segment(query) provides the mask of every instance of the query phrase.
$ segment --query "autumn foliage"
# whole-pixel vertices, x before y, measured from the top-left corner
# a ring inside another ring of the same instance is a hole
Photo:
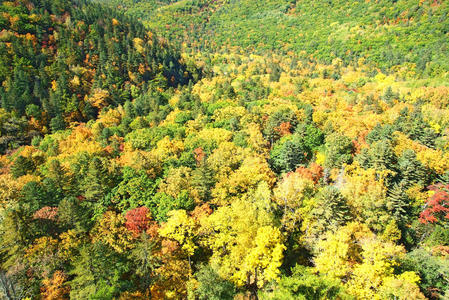
[[[421,1],[265,0],[202,1],[99,0],[12,0],[0,4],[0,299],[265,299],[444,299],[448,297],[449,243],[449,121],[448,55],[441,55],[448,47],[449,1]]]
[[[126,213],[125,218],[126,220],[125,225],[127,229],[135,233],[135,234],[139,234],[146,231],[148,228],[151,217],[149,209],[146,207],[139,207],[141,208],[136,208],[131,210]]]
[[[438,223],[447,224],[449,221],[449,184],[437,184],[429,187],[429,190],[433,192],[433,195],[429,198],[424,207],[426,208],[420,213],[419,221],[423,223]]]

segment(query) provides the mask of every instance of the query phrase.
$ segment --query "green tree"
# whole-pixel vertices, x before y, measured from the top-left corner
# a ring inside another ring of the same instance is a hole
[[[347,164],[352,162],[352,158],[353,146],[351,139],[343,135],[336,133],[326,136],[325,143],[325,152],[326,156],[325,163],[325,167],[330,168],[338,168],[342,166],[342,164]]]
[[[398,224],[403,225],[408,221],[411,216],[410,205],[411,200],[409,198],[406,193],[403,185],[394,184],[393,187],[388,190],[386,201],[386,207],[390,214],[394,217]]]
[[[281,277],[280,281],[274,287],[272,291],[262,293],[260,297],[262,299],[273,299],[271,300],[280,299],[302,299],[306,300],[335,299],[350,299],[351,297],[347,294],[345,292],[344,288],[338,280],[327,278],[321,275],[317,275],[311,268],[300,265],[296,265],[292,271],[292,275]]]
[[[292,134],[294,135],[289,135],[282,138],[276,143],[270,153],[270,162],[272,167],[278,174],[293,171],[298,167],[305,164],[310,160],[312,155],[311,150],[306,144],[302,136],[298,134]]]
[[[401,157],[398,160],[398,168],[400,176],[400,184],[406,188],[410,187],[415,184],[421,185],[427,181],[427,173],[425,168],[420,161],[417,160],[415,152],[410,149],[408,149],[403,152]]]
[[[449,280],[445,274],[448,274],[449,270],[449,261],[443,257],[435,255],[425,249],[419,248],[421,249],[416,249],[408,253],[402,262],[401,268],[406,271],[415,271],[421,278],[419,285],[421,289],[427,297],[431,298],[444,297],[449,291]]]
[[[337,188],[333,186],[324,186],[316,196],[312,205],[312,208],[307,216],[307,221],[305,221],[302,227],[306,228],[306,236],[314,245],[318,240],[322,239],[327,231],[333,231],[338,230],[338,228],[344,225],[353,218],[346,200],[341,194]]]
[[[85,176],[81,180],[81,189],[84,193],[84,196],[88,201],[95,202],[102,200],[109,190],[112,184],[112,177],[107,168],[106,162],[96,156],[89,162],[87,171]]]
[[[80,252],[80,256],[76,258],[71,273],[73,278],[70,282],[71,289],[70,296],[71,299],[110,299],[118,295],[121,289],[124,289],[131,284],[123,276],[128,270],[128,266],[122,258],[100,243],[86,245],[81,247]]]
[[[211,199],[211,190],[215,184],[214,173],[212,169],[211,169],[206,161],[203,161],[198,168],[195,169],[192,173],[192,186],[198,193],[199,198],[203,201],[207,201]]]
[[[14,163],[11,168],[11,172],[14,177],[17,178],[24,175],[31,173],[35,170],[35,166],[33,162],[30,158],[20,155],[15,159]]]
[[[140,206],[151,206],[153,197],[155,194],[158,182],[150,178],[143,169],[138,171],[126,166],[123,170],[123,178],[121,182],[113,188],[106,198],[106,203],[109,205],[114,205],[122,211],[126,211]]]
[[[194,274],[198,283],[198,288],[192,292],[193,296],[199,299],[204,300],[208,299],[215,300],[222,300],[233,299],[236,292],[234,285],[232,283],[221,278],[211,265],[203,265],[199,267],[198,271]]]
[[[143,232],[140,237],[134,248],[130,252],[128,257],[133,267],[134,273],[137,278],[137,282],[139,283],[139,289],[143,291],[147,290],[150,286],[154,279],[154,270],[161,265],[160,259],[156,256],[157,246],[156,242],[152,240],[150,236]]]
[[[273,144],[281,137],[278,128],[282,123],[289,123],[292,129],[294,129],[298,123],[297,117],[293,111],[288,108],[282,108],[271,114],[268,119],[264,127],[263,131],[264,135],[267,139],[269,141]]]

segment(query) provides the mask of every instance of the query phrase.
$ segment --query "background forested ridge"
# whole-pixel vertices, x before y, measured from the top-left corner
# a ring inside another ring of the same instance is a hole
[[[139,18],[147,25],[174,42],[180,41],[190,48],[202,51],[226,51],[234,46],[250,50],[259,54],[270,51],[286,54],[290,51],[305,56],[311,56],[322,62],[329,63],[337,57],[348,63],[361,58],[384,69],[399,65],[406,67],[419,74],[434,76],[442,72],[447,72],[449,63],[446,53],[449,45],[449,4],[445,1],[423,1],[395,0],[361,1],[328,0],[308,1],[282,0],[255,1],[249,0],[204,0],[158,1],[154,0],[130,1],[96,0],[125,10],[127,14]]]
[[[4,136],[1,145],[3,151],[11,144],[28,140],[30,135],[63,129],[72,122],[84,122],[94,118],[102,108],[111,105],[116,106],[135,99],[148,90],[158,88],[162,89],[188,83],[193,75],[180,57],[180,53],[146,29],[139,23],[117,11],[85,1],[43,1],[3,2],[1,7],[0,26],[1,35],[0,56],[0,80],[3,84],[0,88],[1,107],[5,110],[6,115],[12,113],[10,125],[6,124],[2,127]],[[32,128],[27,128],[20,119],[23,115],[32,120]],[[17,138],[14,128],[24,136]]]
[[[449,295],[449,66],[447,55],[448,1],[351,1],[143,0],[53,1],[16,0],[0,2],[0,299],[444,299]]]

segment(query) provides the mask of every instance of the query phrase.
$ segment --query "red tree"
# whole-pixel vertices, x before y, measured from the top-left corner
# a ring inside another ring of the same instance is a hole
[[[316,185],[319,181],[321,177],[322,179],[323,173],[323,168],[319,165],[315,163],[311,163],[309,167],[310,168],[302,167],[297,168],[295,172],[299,174],[303,177],[312,180]]]
[[[46,206],[38,210],[33,214],[33,218],[36,219],[45,219],[55,221],[57,217],[58,212],[58,208],[56,207],[52,207]]]
[[[291,122],[284,122],[274,129],[279,133],[280,137],[291,134],[291,131],[292,127],[290,123]]]
[[[127,229],[133,232],[137,235],[144,231],[148,230],[150,219],[150,213],[148,208],[146,207],[140,207],[129,211],[126,213],[125,218],[126,220],[125,225]]]
[[[194,151],[193,151],[195,159],[197,163],[197,165],[200,165],[204,160],[206,156],[206,154],[201,147],[197,147],[199,148],[194,149]]]
[[[429,189],[435,192],[428,200],[425,206],[425,209],[421,212],[419,220],[423,223],[430,223],[445,222],[449,221],[449,184],[437,184],[429,187]]]

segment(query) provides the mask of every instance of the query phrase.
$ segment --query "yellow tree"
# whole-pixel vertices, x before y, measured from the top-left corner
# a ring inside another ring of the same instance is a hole
[[[151,178],[155,178],[161,173],[162,169],[162,162],[160,157],[158,157],[150,152],[146,152],[139,150],[134,150],[126,149],[131,147],[125,147],[125,150],[119,158],[118,163],[122,166],[128,166],[133,168],[137,170],[144,170]]]
[[[420,300],[427,299],[422,293],[419,288],[418,284],[420,280],[419,276],[414,272],[405,272],[399,275],[394,275],[389,277],[385,279],[383,284],[380,290],[380,297],[383,299],[390,298],[397,299],[401,299]]]
[[[313,181],[304,177],[300,174],[295,172],[286,174],[274,190],[274,195],[273,200],[280,209],[283,215],[281,221],[284,228],[289,231],[295,230],[301,220],[301,214],[302,216],[301,207],[303,206],[303,202],[312,196],[315,190]]]
[[[262,288],[265,283],[278,279],[280,272],[279,268],[282,266],[283,253],[286,248],[282,242],[283,238],[279,229],[271,226],[265,226],[258,229],[255,239],[255,244],[243,261],[240,270],[233,276],[238,283],[253,281],[256,283],[258,288]],[[245,278],[245,282],[241,280]]]
[[[404,247],[393,243],[384,241],[371,232],[366,225],[352,222],[334,232],[329,232],[326,239],[319,243],[318,248],[318,254],[314,260],[316,270],[324,275],[342,280],[350,294],[355,296],[359,299],[383,299],[382,295],[386,293],[391,294],[391,287],[396,286],[403,289],[401,293],[406,290],[415,292],[418,298],[416,299],[422,299],[419,295],[419,289],[416,283],[419,281],[419,277],[413,272],[406,272],[395,276],[395,268],[399,267],[401,258],[406,254]]]
[[[194,241],[196,234],[196,228],[197,226],[194,219],[190,217],[185,210],[174,210],[168,213],[169,217],[167,221],[162,227],[159,232],[162,237],[170,239],[175,241],[179,243],[183,251],[187,254],[189,260],[189,264],[191,268],[191,262],[190,258],[194,253],[197,248],[197,246]]]
[[[182,141],[176,140],[172,140],[168,137],[166,136],[161,140],[157,142],[157,144],[156,148],[151,151],[153,155],[161,160],[176,159],[178,159],[180,155],[184,149],[184,145]]]
[[[67,277],[62,271],[56,271],[51,278],[45,278],[43,281],[43,286],[41,289],[41,295],[42,299],[47,300],[52,300],[69,299],[68,295],[70,291],[70,287],[65,284]]]
[[[269,150],[269,144],[264,138],[259,125],[255,123],[249,123],[246,127],[246,128],[245,132],[249,135],[247,139],[250,146],[252,150],[259,154],[266,156],[268,156]]]
[[[87,99],[87,100],[92,106],[97,108],[99,110],[108,105],[109,97],[109,93],[107,90],[99,89],[95,89],[92,94],[90,98]]]
[[[161,254],[160,252],[161,263],[160,267],[155,270],[158,279],[151,288],[152,299],[185,299],[187,292],[187,283],[191,275],[191,269],[188,261],[184,259],[185,255],[185,251],[181,249],[178,242],[166,239],[162,241]]]
[[[274,174],[271,170],[266,160],[260,156],[250,156],[245,158],[240,167],[226,178],[222,178],[216,185],[212,192],[213,200],[216,204],[223,205],[229,203],[232,199],[236,198],[257,187],[260,182],[265,182],[272,186],[275,180]]]
[[[362,238],[359,243],[361,247],[361,262],[355,265],[350,279],[347,284],[348,291],[353,295],[355,295],[360,299],[381,299],[379,292],[384,283],[384,281],[393,277],[394,267],[399,266],[399,259],[405,255],[405,249],[401,246],[396,245],[390,242],[383,242],[374,236]]]
[[[353,269],[353,265],[361,260],[361,249],[358,242],[361,238],[372,235],[366,225],[358,223],[350,223],[335,232],[328,232],[326,239],[318,243],[318,255],[315,257],[314,262],[317,270],[322,274],[335,278],[343,279],[347,280],[350,276]]]
[[[76,230],[70,229],[68,231],[64,232],[59,235],[60,243],[58,247],[59,253],[60,256],[67,261],[72,261],[76,258],[76,254],[80,246],[84,241],[85,238],[78,232]]]
[[[346,167],[344,176],[339,182],[338,186],[342,194],[346,199],[354,214],[359,220],[365,223],[371,228],[377,231],[382,231],[385,225],[391,221],[392,217],[390,213],[386,210],[387,196],[387,189],[384,182],[391,171],[387,170],[383,171],[378,171],[371,168],[367,169],[361,168],[358,163],[354,163],[350,166]]]
[[[217,179],[228,177],[230,173],[238,168],[243,160],[245,156],[246,151],[242,148],[237,146],[232,142],[222,142],[218,148],[214,150],[212,154],[207,158],[207,162],[218,178]]]
[[[121,215],[111,211],[109,211],[104,214],[102,218],[95,227],[92,233],[92,242],[101,242],[109,246],[119,253],[122,253],[132,248],[133,245],[132,240],[133,240],[132,233],[126,229],[125,224],[125,218]]]
[[[168,174],[163,182],[162,181],[159,187],[159,192],[164,193],[173,197],[177,198],[180,192],[184,190],[192,192],[191,186],[192,178],[191,173],[192,169],[183,166],[178,168],[173,168],[168,171]]]
[[[35,240],[33,244],[28,247],[25,251],[25,256],[26,260],[29,264],[30,268],[30,272],[34,272],[39,275],[44,277],[48,277],[54,270],[60,266],[61,262],[60,257],[58,253],[58,241],[51,237],[44,236],[39,238]]]
[[[257,191],[251,192],[246,196],[235,200],[228,206],[221,207],[209,216],[200,219],[201,226],[200,231],[201,241],[204,246],[212,250],[211,264],[217,265],[219,275],[224,278],[233,282],[238,286],[245,286],[254,292],[269,281],[278,278],[279,268],[282,262],[284,249],[283,238],[278,228],[273,226],[273,217],[266,206],[269,201],[269,193],[260,192],[267,189],[266,184],[261,184]]]

